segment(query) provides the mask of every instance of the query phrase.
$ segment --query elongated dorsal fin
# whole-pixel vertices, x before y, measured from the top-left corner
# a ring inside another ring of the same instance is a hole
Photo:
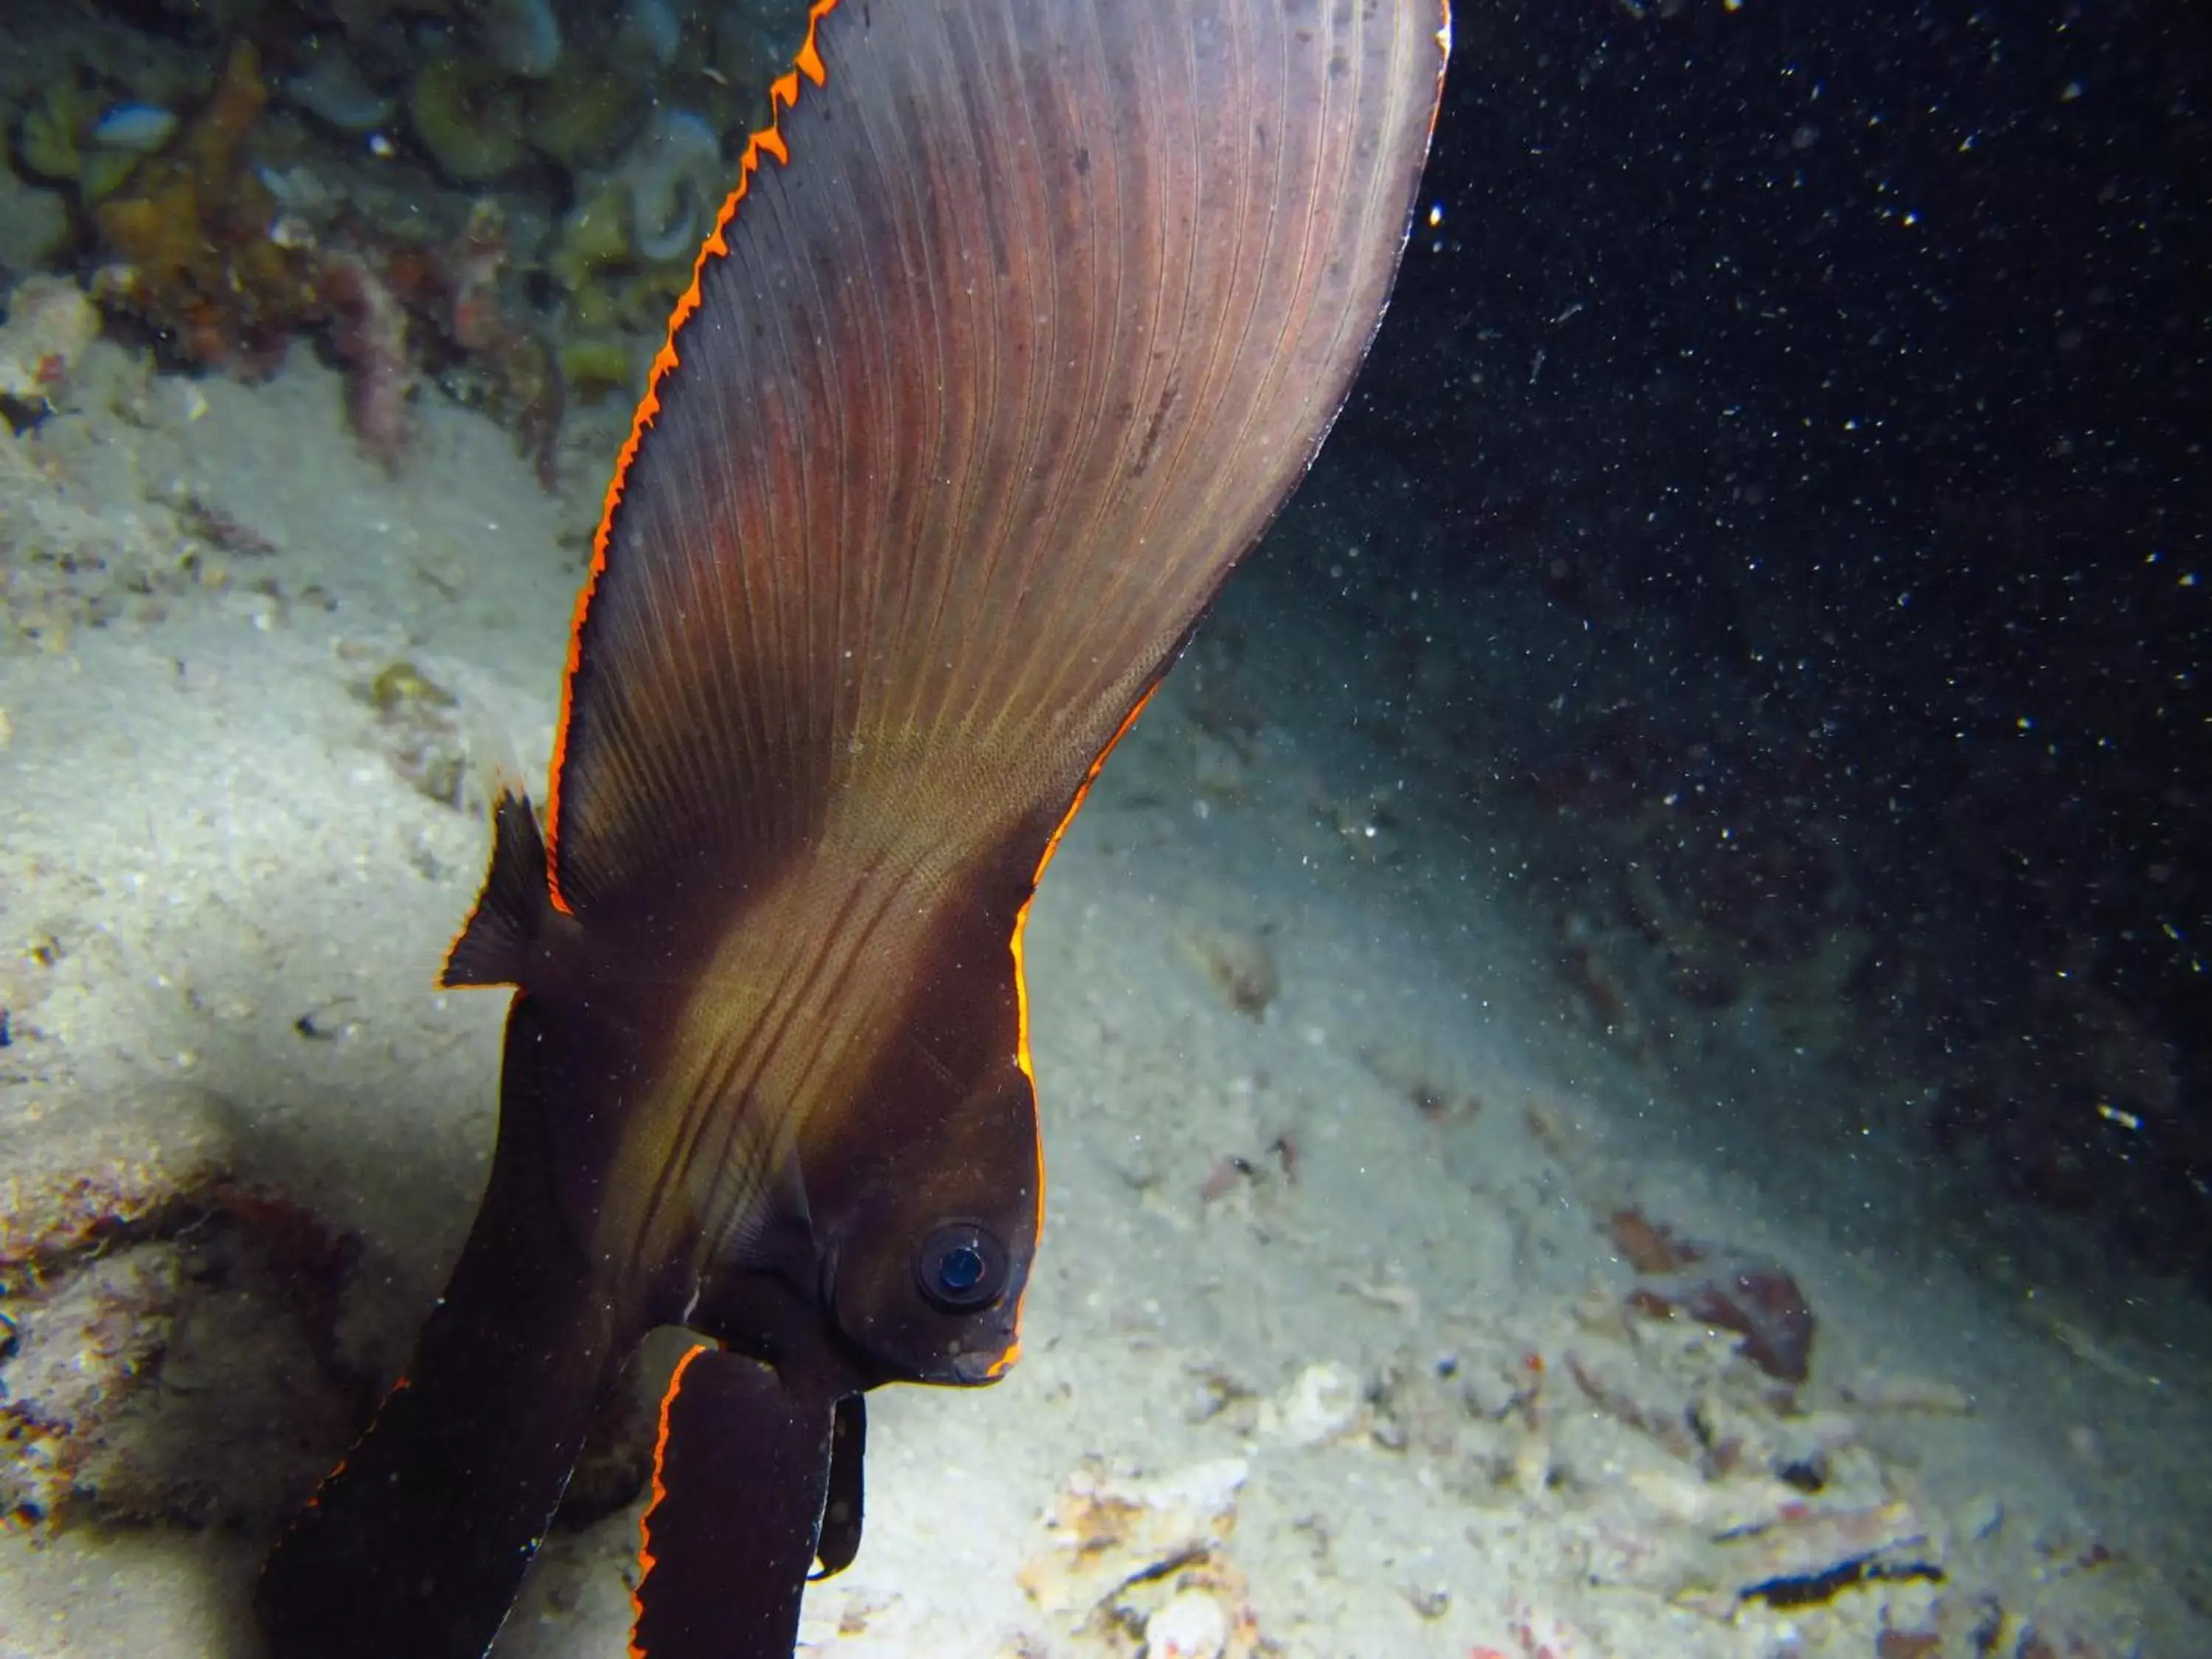
[[[1095,760],[1310,462],[1373,333],[1403,241],[1445,52],[1437,0],[819,0],[805,48],[680,308],[610,497],[572,650],[549,831],[555,901],[579,913],[642,896],[660,909],[705,902],[816,840],[834,805],[864,800],[915,842],[1038,824],[1039,851]]]

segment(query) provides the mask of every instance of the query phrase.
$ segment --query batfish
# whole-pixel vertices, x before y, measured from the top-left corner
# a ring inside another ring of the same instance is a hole
[[[1376,328],[1406,236],[1448,51],[1442,0],[821,0],[672,319],[609,492],[571,642],[544,816],[512,792],[497,801],[489,876],[443,971],[447,986],[511,986],[495,1153],[479,1214],[404,1378],[273,1551],[257,1612],[278,1659],[481,1656],[499,1631],[602,1402],[646,1333],[672,1324],[698,1334],[662,1401],[631,1652],[657,1659],[789,1655],[807,1576],[848,1565],[860,1541],[865,1393],[884,1383],[983,1384],[1013,1364],[1043,1192],[1022,967],[1022,924],[1053,848],[1110,747],[1313,459]]]

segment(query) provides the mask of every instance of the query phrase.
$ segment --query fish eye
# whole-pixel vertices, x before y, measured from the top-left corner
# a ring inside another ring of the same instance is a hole
[[[971,1222],[957,1222],[938,1226],[925,1240],[915,1257],[915,1280],[924,1297],[939,1309],[950,1313],[970,1313],[995,1304],[1004,1293],[1008,1261],[1004,1246],[988,1230]]]

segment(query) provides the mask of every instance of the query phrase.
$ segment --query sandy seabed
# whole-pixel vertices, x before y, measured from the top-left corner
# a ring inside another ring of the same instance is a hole
[[[1200,642],[1206,695],[1181,671],[1111,764],[1049,872],[1028,952],[1049,1174],[1047,1231],[1016,1373],[982,1393],[887,1389],[872,1401],[869,1534],[857,1565],[810,1594],[804,1648],[855,1656],[1280,1654],[1354,1656],[2212,1655],[2208,1319],[2177,1290],[2120,1297],[2003,1271],[1959,1239],[1935,1172],[1893,1136],[1812,1146],[1769,1133],[1776,1099],[1820,1081],[1738,1052],[1698,1068],[1636,1063],[1560,971],[1557,936],[1515,888],[1512,860],[1419,811],[1420,785],[1360,721],[1368,670],[1352,622],[1291,592],[1262,553]],[[492,423],[428,396],[396,475],[356,453],[336,378],[304,353],[263,386],[167,380],[102,344],[47,420],[0,444],[0,1145],[12,1528],[0,1540],[0,1656],[250,1655],[252,1575],[276,1525],[395,1370],[468,1224],[493,1139],[501,997],[435,991],[434,969],[479,880],[486,835],[473,780],[508,750],[540,777],[607,432],[577,435],[574,491],[548,496]],[[1792,1389],[1752,1366],[1727,1332],[1636,1313],[1617,1215],[1630,1211],[1736,1258],[1784,1267],[1820,1320],[1808,1382]],[[508,1658],[622,1652],[637,1516],[630,1505],[551,1540],[496,1651]],[[1277,535],[1324,534],[1310,507]]]

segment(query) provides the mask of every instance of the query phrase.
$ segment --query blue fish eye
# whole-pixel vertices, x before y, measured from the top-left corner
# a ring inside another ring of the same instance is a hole
[[[993,1233],[976,1224],[963,1222],[941,1225],[927,1237],[915,1261],[916,1284],[925,1297],[941,1310],[951,1313],[971,1313],[994,1304],[1005,1292],[1007,1267],[1006,1250]]]
[[[981,1254],[972,1247],[963,1245],[947,1253],[940,1261],[937,1273],[941,1288],[957,1295],[969,1291],[982,1278],[984,1265]]]

